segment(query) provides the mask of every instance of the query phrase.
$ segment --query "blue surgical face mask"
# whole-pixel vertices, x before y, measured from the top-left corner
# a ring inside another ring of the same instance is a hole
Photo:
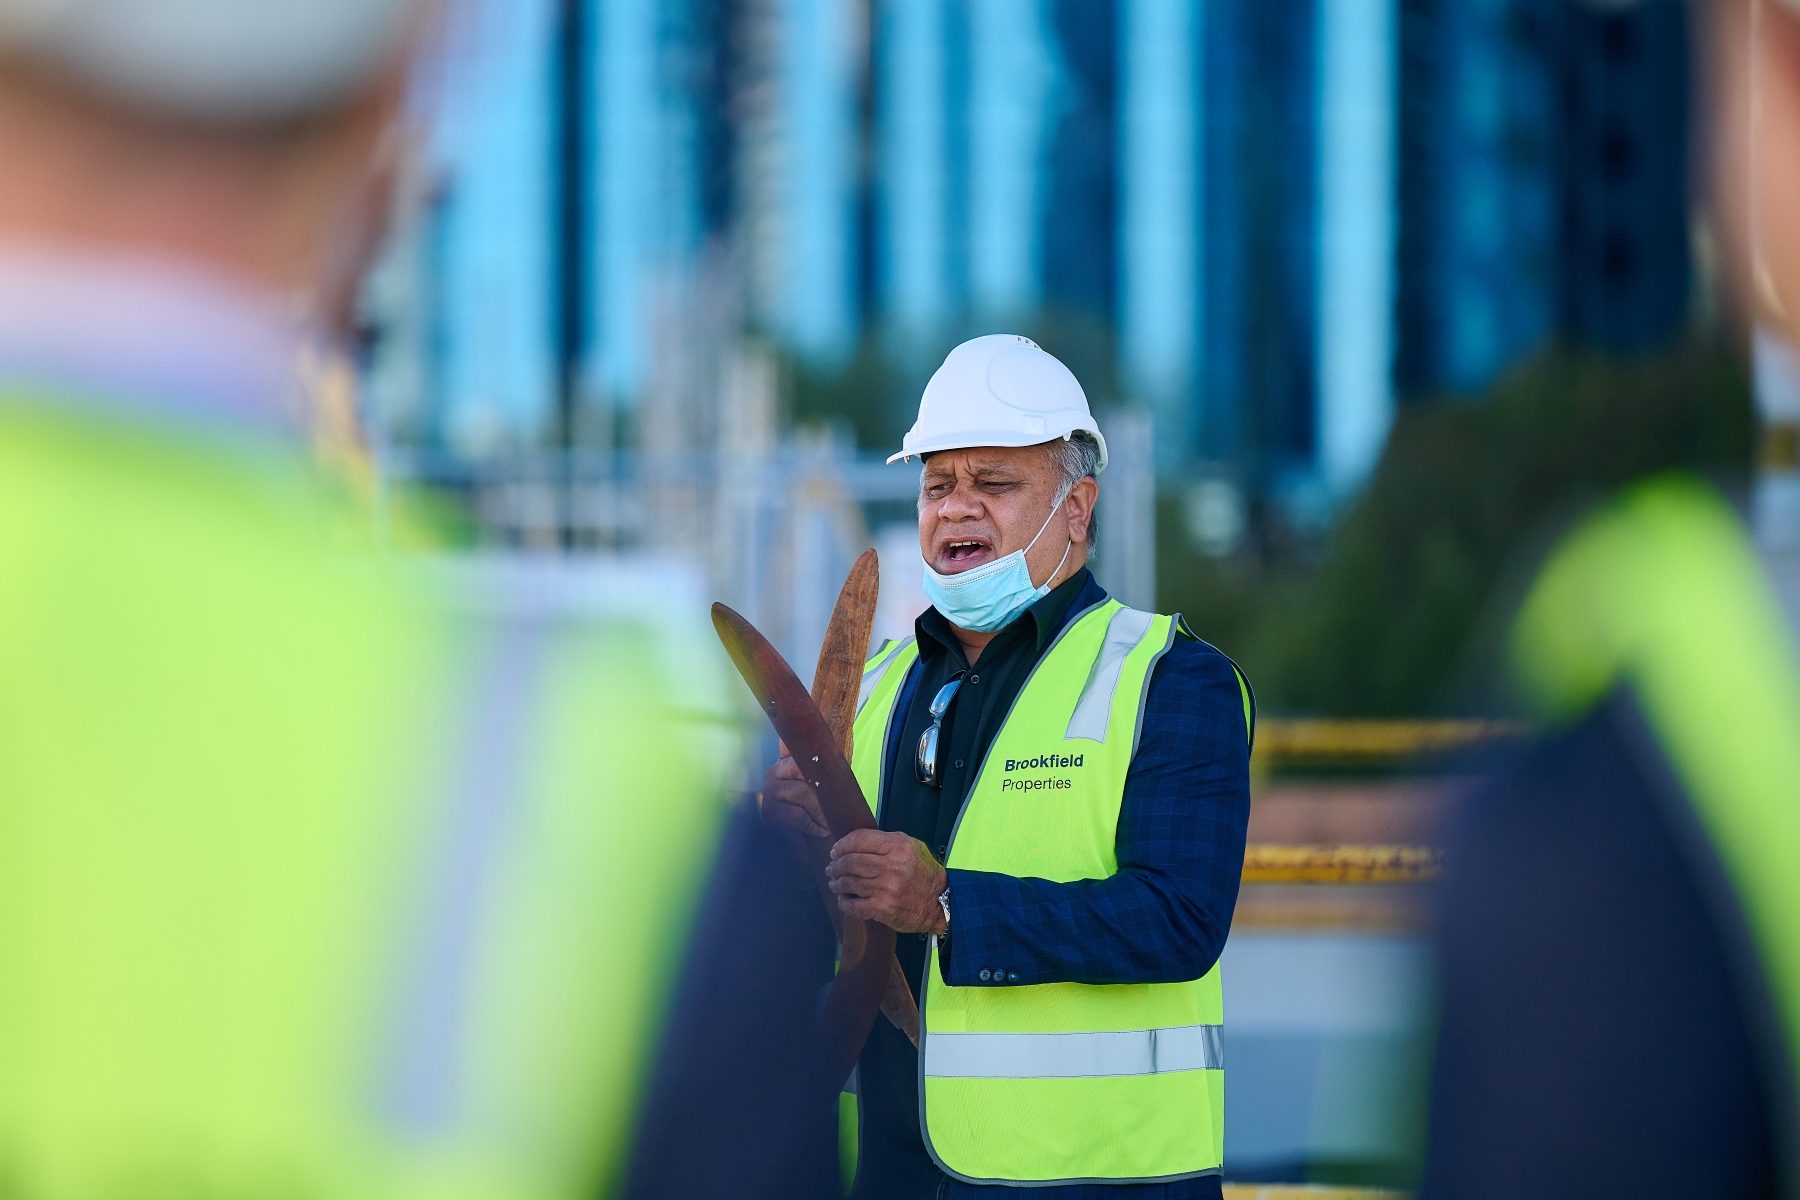
[[[924,593],[938,611],[956,627],[975,632],[993,632],[1003,628],[1050,590],[1049,582],[1061,570],[1073,545],[1066,548],[1062,559],[1042,586],[1033,586],[1025,555],[1041,536],[1063,502],[1060,498],[1036,536],[1027,547],[965,572],[949,575],[937,573],[928,561],[924,563]]]

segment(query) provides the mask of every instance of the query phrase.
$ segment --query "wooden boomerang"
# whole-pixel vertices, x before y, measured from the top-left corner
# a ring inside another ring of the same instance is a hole
[[[815,789],[833,841],[856,829],[876,827],[874,817],[829,725],[810,695],[781,656],[751,624],[729,607],[715,603],[711,612],[717,635],[797,764]],[[830,1090],[836,1091],[848,1077],[880,1009],[893,957],[894,931],[880,923],[845,917],[842,923],[840,963],[818,1025]]]
[[[875,550],[865,550],[847,576],[833,610],[821,648],[811,694],[846,760],[852,759],[854,722],[879,590],[879,567]],[[917,1047],[919,1012],[898,957],[891,960],[880,1011]],[[822,899],[837,934],[842,937],[842,915],[823,871],[829,862],[832,839],[799,837]]]

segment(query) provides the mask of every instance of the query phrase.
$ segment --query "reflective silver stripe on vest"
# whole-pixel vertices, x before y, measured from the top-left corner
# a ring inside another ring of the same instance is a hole
[[[1121,607],[1112,617],[1094,666],[1077,702],[1065,735],[1065,740],[1078,738],[1103,743],[1110,721],[1113,700],[1127,656],[1147,634],[1154,619],[1154,614]]]
[[[916,640],[916,636],[909,636],[893,645],[875,664],[864,672],[860,685],[855,714],[859,715],[874,690],[887,671],[905,647]]]
[[[928,1033],[925,1038],[925,1076],[944,1078],[1063,1078],[1147,1075],[1204,1069],[1223,1070],[1223,1025],[1199,1024],[1143,1030],[1078,1033]]]

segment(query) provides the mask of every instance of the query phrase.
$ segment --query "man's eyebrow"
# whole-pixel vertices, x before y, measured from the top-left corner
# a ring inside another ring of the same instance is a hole
[[[969,473],[976,482],[1019,482],[1028,477],[1026,472],[1013,464],[982,464],[970,468]],[[934,470],[927,466],[920,477],[922,486],[954,481],[959,473],[947,467]]]

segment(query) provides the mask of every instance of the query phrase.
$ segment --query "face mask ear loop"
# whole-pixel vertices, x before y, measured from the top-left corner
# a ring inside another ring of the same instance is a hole
[[[1066,546],[1064,554],[1056,567],[1046,581],[1044,585],[1039,585],[1045,588],[1049,587],[1049,581],[1054,579],[1061,570],[1072,550],[1073,544],[1072,539]]]
[[[1057,501],[1039,532],[1021,553],[1022,557],[1026,555],[1047,528],[1050,520],[1054,518],[1056,512],[1067,497],[1067,493]],[[1066,546],[1064,554],[1058,564],[1048,579],[1054,579],[1056,575],[1060,571],[1073,547],[1072,539]],[[1029,580],[1029,564],[1026,564],[1027,576]],[[1035,586],[1047,586],[1048,580],[1045,585],[1032,585]]]
[[[1060,497],[1046,518],[1038,533],[1027,546],[1022,553],[1028,553],[1047,528],[1049,523],[1054,517],[1056,512],[1067,497],[1066,493],[1061,499]]]

